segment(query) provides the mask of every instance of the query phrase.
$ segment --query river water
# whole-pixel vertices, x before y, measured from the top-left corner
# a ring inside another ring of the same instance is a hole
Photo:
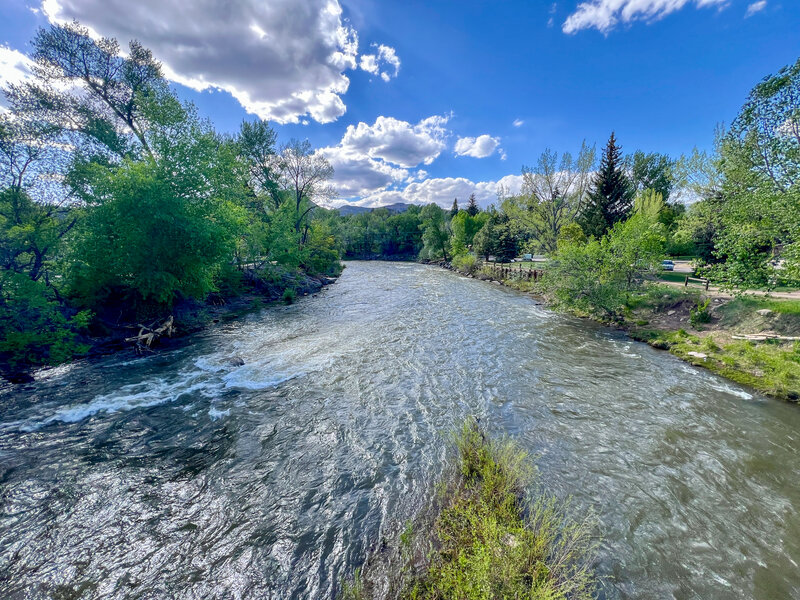
[[[274,307],[193,337],[184,347],[138,359],[118,357],[46,371],[36,384],[0,389],[0,598],[327,598],[383,536],[390,536],[427,496],[446,459],[446,433],[462,418],[474,414],[494,433],[511,435],[536,456],[542,486],[561,497],[571,495],[575,511],[595,510],[603,540],[596,569],[606,578],[601,594],[605,598],[800,598],[800,408],[762,397],[611,330],[549,312],[524,295],[435,268],[411,264],[353,262],[336,284],[291,306]]]

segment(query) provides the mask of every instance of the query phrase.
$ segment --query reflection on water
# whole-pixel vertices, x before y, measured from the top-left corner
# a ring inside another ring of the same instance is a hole
[[[513,436],[539,458],[543,485],[560,496],[572,495],[577,511],[591,506],[600,516],[604,540],[597,569],[608,578],[602,594],[607,598],[800,598],[800,443],[799,407],[773,402],[607,329],[547,312],[522,295],[431,267],[407,264],[350,263],[337,284],[293,306],[272,308],[197,337],[184,348],[135,360],[118,358],[50,370],[37,384],[0,389],[0,598],[307,598],[330,597],[339,580],[362,561],[367,550],[411,515],[443,467],[446,431],[467,414],[479,415],[492,431]]]

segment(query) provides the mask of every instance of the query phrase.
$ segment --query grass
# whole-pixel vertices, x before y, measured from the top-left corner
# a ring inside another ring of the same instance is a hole
[[[635,330],[630,332],[634,339],[647,342],[654,347],[667,350],[690,363],[706,368],[722,376],[770,395],[789,400],[796,401],[800,399],[800,344],[795,343],[791,344],[771,342],[765,343],[757,343],[745,340],[724,341],[716,338],[711,334],[702,337],[689,334],[683,330],[668,332],[657,330]],[[705,354],[706,358],[690,355],[689,351]]]
[[[401,536],[400,553],[404,558],[394,575],[398,582],[387,597],[418,600],[442,600],[446,599],[485,600],[507,598],[537,600],[593,599],[596,583],[591,566],[595,544],[591,536],[594,525],[591,519],[573,521],[567,517],[565,505],[546,495],[530,498],[527,493],[533,481],[534,468],[527,455],[511,441],[491,441],[473,421],[464,425],[455,437],[458,471],[440,486],[441,496],[430,522],[416,527],[408,525]],[[351,585],[345,587],[340,597],[350,600],[361,600],[372,597],[367,576],[359,575]]]
[[[734,298],[719,310],[725,314],[731,316],[737,316],[748,312],[752,313],[760,309],[768,309],[780,314],[795,315],[800,315],[800,300],[781,299],[747,296]]]

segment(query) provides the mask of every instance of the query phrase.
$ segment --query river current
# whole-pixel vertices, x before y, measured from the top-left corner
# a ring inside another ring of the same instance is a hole
[[[425,500],[446,462],[447,431],[472,414],[494,434],[512,436],[536,458],[542,488],[561,497],[572,496],[572,510],[596,512],[602,539],[597,563],[604,598],[800,599],[800,407],[765,398],[607,328],[547,311],[528,297],[493,284],[466,279],[441,269],[413,264],[351,262],[336,284],[291,306],[272,307],[192,337],[181,348],[134,359],[120,356],[43,371],[34,385],[0,387],[0,598],[243,598],[251,599],[328,598],[382,538],[392,536]]]

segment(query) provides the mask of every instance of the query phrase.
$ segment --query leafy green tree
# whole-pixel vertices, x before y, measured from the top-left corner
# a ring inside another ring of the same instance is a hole
[[[496,253],[497,249],[497,241],[498,235],[495,230],[496,226],[496,222],[490,217],[476,234],[473,241],[473,245],[476,255],[482,257],[488,261],[490,256]]]
[[[635,193],[640,193],[646,190],[652,190],[660,194],[665,204],[669,202],[670,195],[674,187],[675,180],[674,167],[674,162],[668,155],[656,153],[648,153],[639,150],[625,158],[626,168],[630,174],[631,187]]]
[[[719,166],[724,177],[721,193],[724,200],[720,213],[720,227],[715,242],[715,253],[720,261],[709,269],[711,275],[730,288],[774,287],[782,277],[800,278],[800,265],[797,261],[797,246],[800,241],[800,117],[800,59],[795,64],[783,68],[776,75],[768,76],[752,90],[745,104],[721,142]],[[781,268],[780,261],[785,261],[785,268]]]
[[[616,223],[626,218],[630,212],[634,193],[622,161],[621,148],[616,141],[613,131],[603,152],[599,169],[593,180],[586,204],[581,213],[579,223],[587,235],[592,235],[599,238]]]
[[[279,190],[277,170],[279,166],[275,147],[277,135],[268,122],[263,120],[250,121],[246,120],[242,122],[237,140],[241,154],[248,166],[249,177],[248,182],[254,205],[252,209],[257,210],[267,208],[261,205],[261,198],[268,198],[268,207],[275,209],[279,207],[282,198]]]
[[[584,140],[576,158],[569,151],[560,155],[548,148],[542,153],[534,167],[523,166],[522,171],[523,181],[522,194],[517,197],[508,198],[503,204],[503,209],[519,227],[523,238],[532,251],[555,252],[562,227],[572,222],[582,211],[595,161],[595,148],[587,145]]]
[[[559,248],[547,270],[544,282],[545,289],[561,304],[589,313],[598,314],[606,318],[617,319],[622,314],[631,291],[635,290],[647,276],[655,273],[663,256],[666,231],[658,219],[662,206],[660,196],[656,194],[645,198],[640,198],[632,216],[626,220],[617,223],[600,239],[590,238],[587,242],[578,235],[562,238]]]
[[[83,353],[89,348],[78,339],[78,331],[85,330],[92,315],[87,311],[67,316],[55,294],[55,290],[40,280],[36,281],[23,273],[0,269],[0,371],[7,375],[31,365],[54,365],[66,361],[75,355]]]
[[[289,195],[295,210],[295,230],[299,232],[304,231],[301,242],[307,233],[311,213],[319,202],[327,200],[335,196],[335,190],[327,184],[333,176],[334,170],[325,157],[315,151],[308,140],[301,141],[293,139],[282,147],[277,164],[278,180],[280,185]]]
[[[448,228],[448,224],[445,218],[445,212],[435,204],[431,203],[423,208],[420,215],[421,219],[421,223],[423,247],[420,253],[420,259],[435,260],[442,257],[445,261],[449,260],[450,232]]]
[[[466,210],[460,210],[456,216],[451,219],[450,227],[452,232],[451,241],[451,249],[454,256],[466,253],[473,244],[474,237],[488,219],[488,215],[484,211],[473,216]]]
[[[131,42],[127,53],[122,52],[116,40],[105,38],[96,41],[91,38],[87,29],[76,23],[41,28],[33,40],[34,80],[10,86],[6,93],[12,112],[59,129],[65,142],[79,144],[88,152],[108,153],[117,157],[153,155],[147,137],[154,111],[142,112],[142,100],[154,93],[167,94],[168,87],[161,73],[161,67],[149,51],[135,41]],[[70,89],[80,89],[82,93],[69,93]]]

